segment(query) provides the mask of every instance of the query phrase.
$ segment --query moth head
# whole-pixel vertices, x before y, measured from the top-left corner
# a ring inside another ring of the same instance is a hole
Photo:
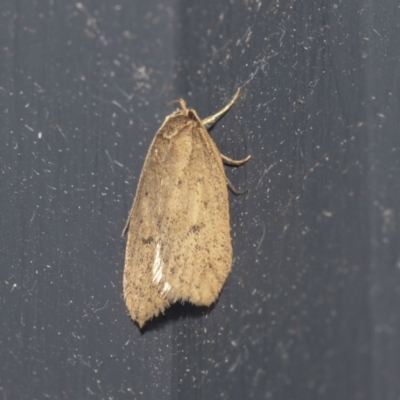
[[[176,102],[180,104],[181,108],[182,109],[177,109],[172,115],[171,113],[171,117],[182,116],[188,117],[188,118],[196,121],[201,122],[201,120],[197,113],[194,109],[190,108],[187,107],[187,105],[186,101],[182,99],[177,99],[179,100],[174,100],[169,103],[173,103]]]
[[[179,103],[181,107],[166,117],[162,125],[156,135],[161,135],[165,139],[169,140],[177,135],[181,132],[187,127],[191,125],[202,126],[202,122],[195,110],[187,107],[186,102],[182,99],[174,101]]]

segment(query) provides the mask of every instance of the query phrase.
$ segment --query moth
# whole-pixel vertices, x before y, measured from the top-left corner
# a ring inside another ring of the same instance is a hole
[[[230,231],[228,194],[229,182],[225,174],[223,162],[238,166],[247,162],[251,156],[238,160],[234,160],[221,154],[206,128],[212,125],[234,104],[240,93],[239,88],[228,104],[215,114],[201,120],[196,111],[188,107],[183,99],[175,100],[180,104],[180,108],[167,117],[153,139],[142,170],[133,204],[124,231],[127,235],[127,240],[123,281],[124,298],[131,317],[142,328],[147,321],[161,313],[174,302],[180,301],[208,307],[217,299],[231,269],[232,261],[232,249]]]

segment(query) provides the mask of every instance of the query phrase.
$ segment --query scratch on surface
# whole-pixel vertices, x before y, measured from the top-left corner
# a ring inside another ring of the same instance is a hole
[[[68,141],[64,133],[58,124],[57,126],[56,124],[56,127],[64,139],[68,142]]]
[[[254,376],[251,382],[250,393],[252,396],[254,393],[254,391],[258,384],[258,380],[259,380],[261,376],[267,374],[262,369],[258,368],[254,375]]]
[[[271,164],[267,169],[265,169],[257,184],[256,189],[258,189],[262,181],[262,180],[267,173],[271,170],[274,165],[275,164]]]
[[[35,287],[37,283],[37,280],[36,280],[33,285],[31,289],[29,289],[29,292],[32,292]]]
[[[108,150],[105,150],[105,152],[110,162],[110,166],[113,173],[114,173],[113,162],[113,161],[110,156]]]
[[[89,362],[88,362],[84,360],[82,355],[78,355],[77,357],[82,364],[87,366],[91,368],[92,368],[92,367]]]
[[[128,110],[125,109],[120,103],[115,100],[112,100],[111,103],[116,106],[122,110],[126,113],[128,114],[129,113]]]
[[[216,48],[215,46],[211,46],[212,54],[213,58],[214,57],[220,52],[225,50],[232,41],[230,38],[228,41],[223,44],[220,48]]]
[[[258,245],[256,249],[256,251],[257,253],[265,237],[266,229],[265,230],[265,225],[263,222],[263,233]]]
[[[263,53],[251,64],[256,66],[254,71],[250,73],[249,77],[245,82],[243,86],[245,86],[253,80],[257,73],[261,70],[263,74],[267,73],[265,69],[268,64],[269,60],[279,54],[277,51],[270,51],[270,52],[267,56]]]
[[[39,83],[35,82],[34,81],[34,85],[36,88],[38,93],[45,93],[45,91]]]
[[[380,37],[382,37],[380,33],[375,29],[371,29]]]
[[[125,166],[123,164],[115,160],[114,159],[114,163],[120,167],[122,168]]]
[[[116,84],[113,81],[113,84],[118,91],[124,96],[125,96],[128,102],[130,102],[134,96],[134,94],[130,94],[130,95],[122,89]]]
[[[230,372],[228,373],[230,373],[234,372],[239,364],[240,364],[241,360],[241,355],[238,355],[235,361],[231,367],[230,367],[228,371]]]
[[[283,38],[285,35],[286,31],[284,29],[282,33],[282,34],[279,40],[280,46],[281,48],[282,46],[282,42]]]
[[[248,27],[244,34],[243,34],[241,38],[239,38],[236,42],[236,46],[239,46],[242,42],[243,41],[244,43],[248,43],[252,35],[252,32],[251,27]]]
[[[94,313],[98,313],[97,312],[102,310],[105,308],[106,308],[107,304],[108,304],[108,300],[107,300],[103,307],[99,308],[94,310]]]
[[[323,164],[317,161],[307,172],[304,176],[303,178],[303,182],[304,181],[308,178],[310,174],[314,172],[317,167],[322,167],[323,165]],[[323,159],[326,159],[327,155],[327,153],[326,152],[323,156]]]

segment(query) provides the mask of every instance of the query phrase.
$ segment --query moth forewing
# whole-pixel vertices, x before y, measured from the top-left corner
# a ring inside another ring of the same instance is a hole
[[[195,111],[187,108],[184,100],[179,100],[182,109],[168,116],[154,138],[145,161],[127,226],[128,233],[123,284],[126,304],[133,320],[137,321],[140,327],[148,320],[162,312],[172,303],[178,301],[188,301],[197,305],[210,305],[216,300],[230,271],[232,262],[232,251],[230,233],[227,181],[221,157],[217,147],[204,126],[204,121],[215,121],[214,116],[208,117],[202,122]],[[248,158],[236,162],[240,164],[246,162]],[[225,113],[230,107],[224,107]],[[238,91],[230,105],[237,97]]]

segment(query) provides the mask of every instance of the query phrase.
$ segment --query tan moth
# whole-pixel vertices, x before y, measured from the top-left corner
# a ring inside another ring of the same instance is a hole
[[[223,162],[234,165],[241,165],[248,161],[250,156],[240,160],[233,160],[221,154],[206,128],[216,122],[234,104],[240,93],[240,88],[225,107],[215,114],[202,120],[193,109],[188,108],[184,99],[177,100],[181,108],[167,116],[154,138],[147,155],[140,177],[136,194],[124,232],[128,231],[123,282],[124,298],[131,317],[141,327],[150,319],[161,313],[174,302],[187,301],[196,305],[209,306],[217,299],[231,269],[232,261],[232,250],[230,232],[228,193],[227,187],[229,183],[225,174]]]

